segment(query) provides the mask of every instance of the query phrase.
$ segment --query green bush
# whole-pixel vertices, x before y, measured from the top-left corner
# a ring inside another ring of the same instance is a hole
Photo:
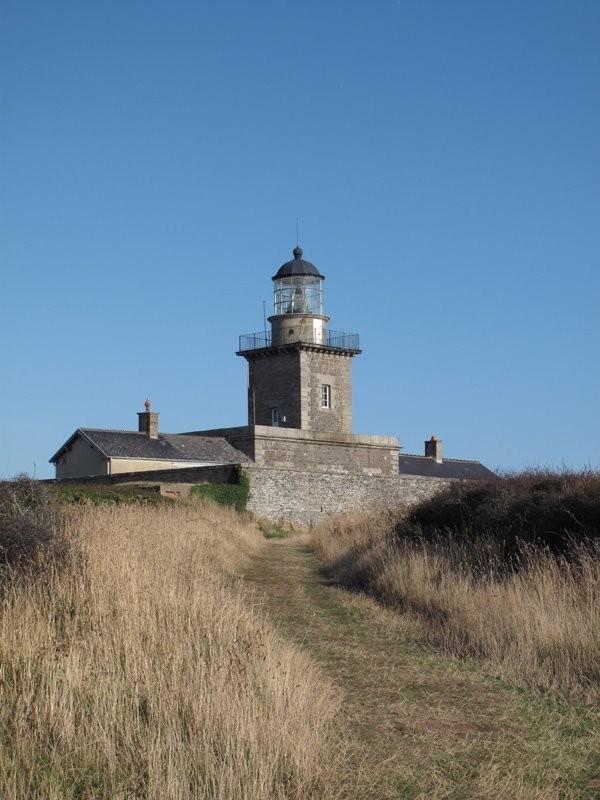
[[[589,472],[581,473],[531,471],[485,482],[469,483],[458,482],[418,506],[396,526],[396,538],[444,548],[445,544],[463,544],[462,552],[472,565],[476,564],[484,571],[490,559],[499,560],[511,569],[516,568],[531,549],[544,549],[558,557],[569,557],[575,544],[600,538],[600,474]]]
[[[237,475],[238,483],[228,484],[200,484],[192,488],[191,495],[209,499],[221,505],[232,507],[239,512],[245,511],[249,495],[249,481],[248,477],[244,471],[240,469]]]

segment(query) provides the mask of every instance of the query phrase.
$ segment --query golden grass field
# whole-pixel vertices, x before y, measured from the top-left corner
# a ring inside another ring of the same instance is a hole
[[[313,542],[321,561],[342,585],[358,585],[413,622],[419,638],[438,652],[457,658],[474,658],[490,672],[514,684],[560,697],[595,703],[600,699],[600,546],[597,541],[582,547],[573,562],[555,559],[546,553],[533,551],[526,569],[501,578],[491,569],[488,574],[473,576],[468,568],[461,569],[461,554],[459,545],[449,550],[400,542],[394,535],[395,515],[356,514],[332,519],[320,525]]]
[[[209,503],[199,503],[191,507],[151,508],[138,505],[68,509],[63,525],[74,556],[56,566],[39,564],[36,576],[14,581],[5,591],[0,605],[0,797],[4,800],[91,798],[169,800],[337,797],[335,783],[327,779],[327,762],[332,756],[332,722],[338,704],[329,684],[301,652],[284,641],[269,624],[259,600],[236,577],[263,540],[257,526]]]
[[[20,484],[21,496],[9,486],[0,514],[6,522],[0,552],[0,800],[412,800],[592,800],[600,789],[600,725],[598,717],[598,620],[600,572],[598,554],[590,549],[570,566],[542,556],[515,575],[470,577],[460,566],[460,554],[398,545],[393,536],[396,515],[356,515],[328,520],[310,535],[298,536],[203,500],[179,503],[128,501],[110,505],[35,505],[30,486]],[[19,561],[20,544],[25,544],[29,560]]]

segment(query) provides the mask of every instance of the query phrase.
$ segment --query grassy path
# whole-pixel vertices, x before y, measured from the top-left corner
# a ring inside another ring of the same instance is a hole
[[[340,782],[342,797],[371,799],[408,798],[463,800],[563,800],[600,798],[600,716],[597,709],[561,704],[531,696],[485,677],[475,669],[424,653],[414,645],[398,617],[361,598],[329,585],[319,572],[313,555],[304,538],[292,538],[280,541],[269,541],[244,577],[264,593],[273,618],[284,634],[309,651],[338,689],[342,698],[341,733],[351,742]]]

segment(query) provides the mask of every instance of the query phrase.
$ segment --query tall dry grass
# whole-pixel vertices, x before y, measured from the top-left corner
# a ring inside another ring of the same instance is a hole
[[[342,584],[371,593],[415,623],[419,638],[446,655],[479,659],[487,668],[508,681],[527,687],[590,701],[600,700],[600,546],[598,542],[574,545],[568,559],[554,557],[545,550],[524,549],[520,571],[507,573],[504,565],[486,558],[488,570],[483,570],[471,553],[464,552],[465,545],[455,541],[446,542],[403,540],[398,534],[398,520],[385,515],[361,514],[330,520],[315,530],[313,541],[322,563]]]
[[[64,531],[77,557],[43,565],[34,574],[17,577],[4,589],[0,604],[0,796],[3,800],[89,798],[172,800],[336,797],[339,791],[327,775],[327,764],[332,755],[332,722],[337,703],[327,683],[303,654],[293,649],[273,632],[257,598],[252,598],[234,576],[261,544],[260,533],[233,513],[201,502],[197,507],[151,508],[138,506],[86,508],[69,512]]]

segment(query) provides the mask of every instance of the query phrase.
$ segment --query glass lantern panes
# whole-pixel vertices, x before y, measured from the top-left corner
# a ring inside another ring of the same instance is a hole
[[[322,277],[309,275],[283,277],[275,281],[274,298],[274,315],[299,314],[312,314],[323,315],[323,302]]]

